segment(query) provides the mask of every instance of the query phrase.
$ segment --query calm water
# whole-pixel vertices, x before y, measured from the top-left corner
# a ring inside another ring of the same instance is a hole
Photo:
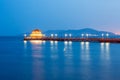
[[[21,38],[12,38],[8,37],[10,38],[0,38],[0,80],[120,80],[120,44],[103,43],[99,43],[79,42],[51,42],[53,41],[48,42],[42,41],[44,42],[38,41],[27,41],[29,42],[24,41],[23,42]]]

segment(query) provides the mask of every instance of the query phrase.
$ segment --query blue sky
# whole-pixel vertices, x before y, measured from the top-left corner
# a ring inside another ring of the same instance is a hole
[[[89,28],[93,28],[99,30],[103,30],[115,32],[119,32],[120,30],[120,4],[119,6],[120,0],[0,0],[0,35],[17,35],[22,33],[29,32],[34,29],[37,28],[38,28],[44,31],[46,30],[55,29],[74,29]]]

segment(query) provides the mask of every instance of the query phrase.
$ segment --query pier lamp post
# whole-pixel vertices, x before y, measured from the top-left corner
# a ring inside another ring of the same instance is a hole
[[[86,35],[88,39],[89,34],[86,34]]]
[[[51,38],[52,37],[55,35],[51,34]]]
[[[104,34],[102,34],[102,38],[104,38]]]
[[[84,34],[81,34],[81,35],[83,39]]]
[[[24,34],[24,38],[25,37],[28,35]]]
[[[69,34],[69,35],[71,39],[72,34]]]
[[[65,38],[69,35],[65,34]]]
[[[56,37],[59,35],[55,34],[55,38]]]
[[[106,35],[108,39],[109,35],[109,34],[107,33]]]

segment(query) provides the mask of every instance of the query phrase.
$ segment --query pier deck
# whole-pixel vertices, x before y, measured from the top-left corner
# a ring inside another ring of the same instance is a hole
[[[37,38],[25,37],[24,40],[39,40],[52,41],[74,41],[78,42],[77,41],[81,42],[81,41],[85,42],[89,41],[87,42],[105,42],[116,43],[120,43],[120,38],[55,38],[49,37]]]

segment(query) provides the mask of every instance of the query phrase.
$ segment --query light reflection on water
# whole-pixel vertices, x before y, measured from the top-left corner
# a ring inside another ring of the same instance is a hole
[[[24,41],[24,44],[28,43],[26,42],[28,41]]]
[[[27,41],[24,41],[24,55],[27,56]]]
[[[8,38],[4,41],[5,40],[0,41],[0,80],[119,80],[120,78],[119,73],[120,75],[120,44],[118,43],[100,43],[82,42],[57,42],[53,41],[51,44],[50,41],[31,41],[33,42],[28,41],[14,40],[11,41],[11,38],[10,40],[10,42]]]
[[[51,58],[54,59],[58,58],[58,52],[57,54],[58,50],[58,44],[57,46],[58,42],[56,41],[50,41],[50,45],[51,53]]]
[[[109,54],[110,43],[101,43],[101,58],[108,60],[110,59],[110,52]]]
[[[64,50],[65,63],[66,64],[72,64],[73,62],[72,58],[73,58],[72,46],[72,42],[67,41],[69,42],[65,41],[64,44],[64,48],[63,52]]]
[[[42,42],[45,46],[46,41],[42,41]]]
[[[88,42],[81,42],[81,50],[80,48],[81,52],[81,59],[84,60],[90,60],[90,56],[89,51],[90,47],[89,46],[90,43]]]
[[[33,45],[37,45],[42,44],[42,41],[40,40],[32,40],[30,41]]]
[[[73,66],[74,66],[74,62],[73,58],[74,60],[73,56],[74,58],[73,54],[74,56],[73,51],[73,46],[71,41],[65,41],[64,44],[64,66],[65,64],[64,68],[63,72],[64,71],[63,75],[67,76],[65,77],[71,77],[69,76],[74,74],[73,73],[75,70]]]
[[[72,42],[69,42],[65,41],[64,44],[64,55],[67,57],[72,57],[73,56],[72,53]]]
[[[41,40],[31,40],[30,42],[32,46],[31,45],[32,51],[32,56],[35,57],[39,57],[37,58],[44,57],[43,53],[42,55],[42,47],[43,49],[42,44],[43,44]]]
[[[92,76],[92,69],[91,71],[90,67],[92,64],[91,59],[92,61],[92,54],[91,56],[92,50],[91,52],[91,47],[90,45],[94,44],[89,42],[84,42],[76,43],[69,41],[62,42],[52,41],[48,42],[44,41],[30,41],[31,45],[32,54],[33,60],[33,76],[34,76],[33,80],[40,79],[38,80],[46,78],[46,75],[50,74],[53,79],[53,76],[57,78],[60,75],[62,75],[62,79],[64,74],[65,76],[63,77],[68,77],[73,78],[74,73],[78,72],[76,73],[84,74],[84,75],[82,78],[78,77],[80,79],[88,79],[87,77],[83,77],[86,76]],[[102,70],[107,69],[104,71],[109,71],[110,67],[108,66],[110,66],[108,61],[104,61],[106,60],[110,60],[110,52],[109,54],[110,44],[108,43],[100,43],[100,46],[97,48],[99,48],[101,52],[98,53],[101,53],[99,57],[101,58],[101,63],[104,65],[101,68]],[[73,60],[76,59],[74,55],[76,54],[82,57],[78,57],[81,59],[77,59],[77,65],[80,67],[75,68],[76,62]],[[80,53],[75,53],[75,48],[80,49]],[[108,76],[111,74],[104,74],[103,78],[105,77],[105,79],[109,79],[104,76]],[[47,69],[52,72],[49,72],[48,74]],[[50,67],[46,69],[46,66],[48,66]],[[61,67],[62,69],[59,72],[59,70]],[[96,45],[99,45],[99,43],[96,43]],[[23,43],[26,45],[27,42]],[[93,48],[95,49],[98,47]],[[79,66],[82,65],[83,67]],[[63,57],[61,56],[62,54],[63,56]],[[80,65],[78,65],[79,62]],[[78,44],[80,45],[75,45]],[[48,60],[50,61],[45,61]],[[59,60],[60,58],[60,62]],[[48,64],[49,62],[49,66]],[[103,73],[102,71],[101,73]],[[40,76],[41,75],[43,76]]]
[[[101,75],[105,70],[107,73],[108,74],[104,74],[103,77],[104,80],[108,80],[112,79],[112,74],[108,72],[112,70],[109,69],[111,68],[110,55],[110,43],[101,43],[101,59],[102,67],[100,68],[104,71],[101,71]]]
[[[44,62],[39,61],[39,59],[43,59],[45,57],[42,51],[43,51],[42,43],[43,44],[45,44],[45,41],[39,41],[41,40],[37,41],[39,40],[34,40],[30,41],[30,42],[32,46],[31,47],[32,51],[32,55],[33,59],[32,57],[33,61],[33,66],[32,64],[33,68],[33,71],[32,69],[33,75],[33,80],[39,80],[44,79],[44,74],[43,76],[44,70]]]
[[[24,47],[26,50],[27,46],[27,41],[24,41]]]

